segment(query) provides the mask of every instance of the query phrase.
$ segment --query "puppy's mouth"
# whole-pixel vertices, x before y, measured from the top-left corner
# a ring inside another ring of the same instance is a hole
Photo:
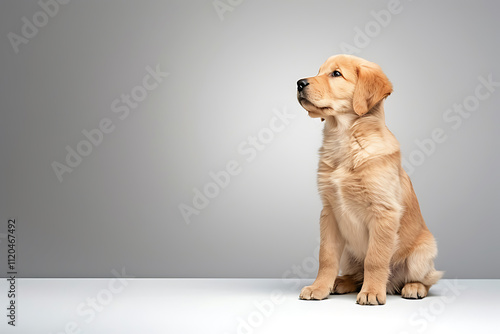
[[[320,113],[323,111],[330,110],[334,110],[330,107],[322,107],[318,106],[306,98],[303,97],[298,94],[298,100],[302,107],[309,112],[316,113]]]
[[[298,100],[301,105],[305,108],[309,105],[313,105],[310,101],[305,98],[300,96],[300,94],[298,94]]]

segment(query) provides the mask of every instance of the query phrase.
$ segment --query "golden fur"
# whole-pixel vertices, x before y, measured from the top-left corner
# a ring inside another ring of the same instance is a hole
[[[299,80],[298,100],[311,117],[317,117],[325,120],[323,145],[320,150],[320,158],[318,170],[318,184],[323,206],[320,221],[320,240],[319,271],[314,284],[302,288],[300,299],[325,299],[329,294],[358,292],[357,303],[370,305],[385,304],[387,293],[400,293],[405,298],[422,298],[426,296],[430,287],[441,278],[442,272],[434,270],[434,258],[438,254],[435,239],[428,229],[421,214],[418,201],[409,178],[401,165],[401,155],[398,141],[386,126],[383,106],[384,100],[392,91],[392,85],[378,65],[355,56],[339,55],[328,58],[315,77]]]

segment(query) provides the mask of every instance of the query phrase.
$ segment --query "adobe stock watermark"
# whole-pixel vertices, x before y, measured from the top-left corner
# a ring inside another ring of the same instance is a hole
[[[414,331],[409,331],[405,330],[400,332],[399,334],[424,333],[431,323],[437,320],[441,314],[445,312],[448,305],[454,302],[462,293],[467,288],[464,286],[459,284],[458,278],[453,280],[444,280],[442,281],[445,287],[442,291],[442,295],[437,298],[435,297],[431,297],[429,302],[424,306],[420,307],[417,311],[410,316],[408,320],[409,324]]]
[[[108,281],[107,287],[100,290],[94,295],[88,297],[83,301],[77,305],[75,312],[77,319],[69,321],[64,325],[62,329],[56,332],[52,332],[49,334],[68,334],[81,333],[85,326],[91,323],[97,318],[98,314],[104,311],[108,307],[118,294],[122,293],[129,284],[130,283],[126,280],[130,278],[135,278],[135,276],[126,275],[125,268],[122,268],[120,273],[115,269],[111,270],[111,272],[114,277]]]
[[[12,32],[7,33],[7,37],[15,53],[18,54],[20,50],[19,48],[22,44],[26,45],[31,40],[37,36],[40,29],[46,26],[51,18],[54,18],[60,10],[60,6],[68,4],[71,0],[39,0],[37,3],[41,10],[38,11],[32,15],[31,19],[25,16],[21,18],[22,23],[23,23],[19,34]]]
[[[190,204],[180,203],[178,208],[186,224],[190,224],[193,215],[196,216],[200,214],[203,209],[207,208],[211,201],[219,195],[223,189],[227,188],[232,178],[240,174],[243,169],[242,164],[251,162],[255,160],[259,152],[265,150],[273,141],[276,135],[284,130],[296,116],[287,112],[286,107],[281,110],[273,109],[273,115],[268,122],[268,126],[261,129],[254,135],[249,136],[237,146],[237,151],[239,158],[244,158],[242,163],[235,159],[230,160],[224,165],[225,169],[215,172],[211,170],[208,174],[211,180],[200,187],[193,188],[193,197]]]
[[[73,146],[65,145],[66,154],[63,162],[53,161],[51,166],[59,182],[63,181],[65,174],[69,174],[82,163],[84,157],[89,156],[95,148],[99,147],[103,142],[106,136],[113,132],[116,128],[117,122],[107,117],[103,117],[95,128],[88,130],[84,128],[81,132],[83,138]],[[161,71],[159,63],[154,69],[150,66],[145,66],[146,73],[142,79],[141,84],[134,86],[128,94],[123,93],[120,97],[113,100],[110,105],[110,110],[120,122],[128,118],[133,110],[138,108],[141,102],[143,102],[153,90],[157,89],[169,73]]]
[[[233,12],[235,8],[242,4],[244,0],[213,0],[212,4],[218,16],[221,21],[224,21],[226,13],[231,12]]]
[[[290,289],[295,290],[301,288],[302,279],[308,279],[317,274],[318,269],[319,265],[319,260],[320,240],[318,237],[317,244],[314,250],[312,255],[304,258],[300,264],[294,264],[282,274],[282,278],[283,282],[287,284],[291,284]]]
[[[462,125],[464,120],[470,118],[473,114],[480,106],[481,102],[489,99],[496,90],[500,86],[500,82],[494,81],[491,73],[487,76],[478,76],[479,83],[474,90],[473,94],[467,96],[459,103],[455,103],[449,108],[444,111],[442,117],[445,123],[453,130],[458,130]],[[416,167],[421,166],[426,160],[429,157],[436,152],[438,145],[443,143],[448,139],[447,130],[440,127],[432,129],[430,136],[421,140],[416,138],[415,143],[418,148],[412,151],[407,157],[402,158],[402,163],[403,167],[410,177],[415,171]]]
[[[273,289],[267,299],[254,300],[253,305],[253,309],[245,316],[238,316],[237,319],[236,334],[252,334],[257,330],[264,325],[265,321],[271,317],[275,311],[285,300],[286,291],[279,289]],[[290,285],[287,290],[296,291],[301,287],[302,279],[310,278],[313,274],[317,272],[319,264],[319,238],[318,240],[318,245],[314,250],[312,255],[304,258],[300,264],[294,264],[282,274],[282,280],[285,284]]]
[[[248,315],[243,317],[239,316],[237,317],[237,321],[236,334],[253,334],[255,330],[262,326],[265,322],[265,320],[271,317],[274,313],[276,307],[283,303],[285,299],[283,291],[279,289],[274,289],[270,294],[269,298],[261,300],[255,300],[253,303],[254,310],[251,311]]]
[[[358,54],[365,48],[369,46],[373,39],[379,36],[383,29],[387,27],[391,23],[394,16],[399,14],[404,10],[400,0],[390,0],[387,4],[386,9],[382,9],[378,11],[373,10],[369,13],[373,19],[366,23],[363,28],[356,26],[354,28],[354,35],[352,44],[344,42],[340,43],[340,48],[344,54]]]

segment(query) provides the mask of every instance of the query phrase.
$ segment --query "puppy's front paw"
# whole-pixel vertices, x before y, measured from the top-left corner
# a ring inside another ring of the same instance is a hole
[[[324,287],[312,285],[311,286],[307,286],[303,288],[300,294],[299,298],[305,300],[319,300],[327,298],[330,293],[330,288],[328,287]]]
[[[356,302],[361,305],[384,305],[386,302],[386,292],[384,291],[364,291],[362,290],[357,296],[357,300]]]

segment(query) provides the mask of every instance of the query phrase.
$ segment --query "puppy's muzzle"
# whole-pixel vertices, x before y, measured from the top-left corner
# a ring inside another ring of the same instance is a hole
[[[308,83],[307,79],[300,79],[297,83],[297,88],[298,92],[302,92],[304,88],[308,85],[309,85],[309,81]]]

